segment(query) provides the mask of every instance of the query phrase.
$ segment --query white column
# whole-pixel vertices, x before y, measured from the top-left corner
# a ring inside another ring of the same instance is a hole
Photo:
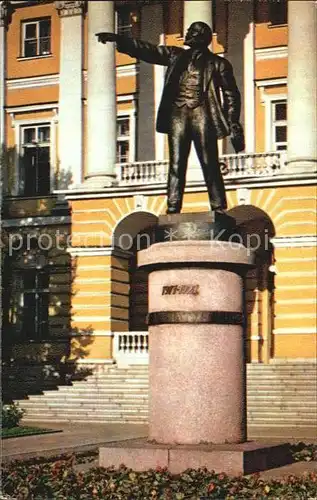
[[[184,38],[188,28],[193,22],[200,21],[204,22],[209,25],[211,29],[213,25],[212,14],[212,0],[184,0],[184,21],[183,26]],[[190,181],[199,180],[203,180],[203,175],[199,160],[194,147],[192,143],[192,145],[188,162],[187,180]]]
[[[209,25],[212,30],[213,25],[212,14],[212,0],[184,0],[184,21],[183,25],[184,37],[188,28],[193,22],[200,21],[204,22]]]
[[[90,187],[103,187],[111,185],[115,179],[116,147],[116,77],[115,54],[115,43],[100,44],[97,39],[96,33],[104,31],[109,32],[115,32],[115,14],[113,1],[95,0],[88,2],[88,83],[87,88],[88,122],[87,130],[88,138],[88,160],[85,184]]]
[[[55,4],[61,18],[60,74],[59,91],[59,123],[58,146],[58,159],[59,163],[58,168],[61,183],[63,179],[69,178],[70,182],[70,187],[78,185],[82,182],[83,167],[83,108],[82,104],[83,92],[83,13],[85,1],[56,1]]]
[[[289,0],[288,5],[288,146],[287,150],[288,158],[286,165],[286,172],[293,173],[312,172],[316,171],[317,163],[317,62],[316,54],[317,40],[317,3],[310,0],[300,0],[302,1]]]

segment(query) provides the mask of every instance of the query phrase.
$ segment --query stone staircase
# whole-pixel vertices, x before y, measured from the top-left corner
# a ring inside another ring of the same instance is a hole
[[[75,381],[71,385],[61,386],[56,390],[46,390],[42,395],[32,395],[27,399],[19,400],[19,405],[27,411],[23,422],[41,421],[46,422],[86,422],[131,423],[146,423],[148,416],[148,367],[140,365],[122,369],[114,365],[100,370],[81,381]],[[248,426],[253,427],[275,427],[310,428],[317,431],[317,365],[313,363],[276,363],[268,365],[258,364],[248,364],[247,369],[247,396]]]

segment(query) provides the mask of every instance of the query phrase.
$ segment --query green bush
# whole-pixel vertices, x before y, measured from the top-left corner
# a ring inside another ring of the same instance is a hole
[[[12,403],[10,404],[2,405],[2,427],[5,428],[12,428],[18,426],[19,423],[23,416],[25,412],[25,410],[21,409],[16,403]]]

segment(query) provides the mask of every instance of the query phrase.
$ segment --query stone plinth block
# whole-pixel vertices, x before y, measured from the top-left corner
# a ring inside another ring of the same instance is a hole
[[[149,403],[149,440],[166,444],[239,443],[246,440],[246,400],[243,284],[243,274],[250,267],[252,260],[246,248],[240,244],[221,241],[201,241],[194,240],[157,243],[138,253],[138,265],[149,268],[149,380],[150,384]]]
[[[99,456],[99,465],[105,467],[113,466],[117,468],[122,464],[136,471],[143,471],[160,467],[167,467],[172,474],[178,474],[189,468],[196,469],[205,467],[209,470],[213,470],[217,473],[223,472],[230,475],[248,474],[288,464],[292,461],[288,445],[262,445],[250,442],[226,445],[162,445],[149,443],[144,439],[131,440],[108,444],[100,449]]]

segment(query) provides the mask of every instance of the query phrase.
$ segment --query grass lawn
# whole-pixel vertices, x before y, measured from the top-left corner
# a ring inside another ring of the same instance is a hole
[[[3,428],[2,431],[2,436],[1,434],[2,439],[14,438],[18,437],[22,437],[31,435],[35,435],[51,433],[61,432],[60,430],[56,430],[41,428],[25,426],[16,426],[18,427],[7,428]]]

